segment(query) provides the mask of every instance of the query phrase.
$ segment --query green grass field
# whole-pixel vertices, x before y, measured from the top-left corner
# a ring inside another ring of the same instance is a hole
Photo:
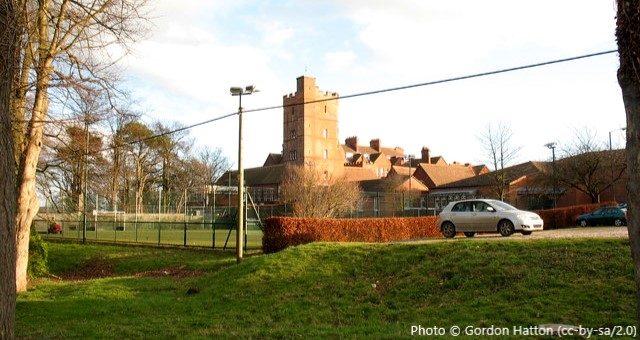
[[[291,248],[276,254],[251,256],[237,266],[231,253],[208,250],[167,249],[50,243],[50,269],[53,274],[64,277],[77,273],[96,263],[108,268],[109,277],[73,280],[39,279],[28,292],[19,294],[17,308],[17,336],[22,337],[84,338],[177,337],[181,338],[208,337],[409,337],[412,324],[426,327],[477,326],[525,326],[554,323],[599,327],[619,325],[635,325],[635,289],[628,240],[575,239],[571,240],[504,241],[460,240],[421,244],[313,244]],[[140,272],[177,268],[193,273],[185,276],[145,276]],[[186,294],[190,287],[198,288],[198,294]]]
[[[93,224],[89,222],[86,237],[89,240],[130,243],[141,243],[171,245],[185,245],[184,235],[185,233],[183,223],[130,222],[124,226],[123,230],[115,230],[112,222],[106,222],[98,225],[97,231]],[[186,240],[186,246],[214,247],[214,232],[209,224],[187,223]],[[235,248],[235,226],[225,225],[216,225],[215,236],[215,248],[222,248],[227,242],[227,248]],[[46,238],[82,239],[82,223],[74,221],[73,223],[68,222],[64,223],[63,234],[42,234]],[[262,231],[255,226],[250,226],[247,232],[247,248],[254,249],[262,249]],[[36,224],[36,230],[42,233],[46,233],[47,227],[46,223]],[[160,231],[157,230],[160,224]],[[231,226],[231,233],[228,232]]]

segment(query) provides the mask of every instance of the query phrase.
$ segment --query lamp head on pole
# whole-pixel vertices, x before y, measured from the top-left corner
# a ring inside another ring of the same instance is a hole
[[[555,149],[557,143],[555,142],[551,142],[544,145],[544,146],[550,149]]]
[[[244,88],[240,87],[232,87],[230,88],[230,92],[232,96],[249,95],[256,92],[260,92],[259,91],[255,86],[256,85],[249,85]]]

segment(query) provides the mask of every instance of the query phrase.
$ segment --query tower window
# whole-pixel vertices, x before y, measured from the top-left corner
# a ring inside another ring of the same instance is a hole
[[[329,149],[324,149],[324,158],[325,160],[328,159],[328,153],[329,155],[328,150]]]
[[[293,161],[297,160],[297,151],[295,150],[293,150],[289,152],[289,158],[292,162]]]
[[[325,104],[324,109],[324,113],[327,113],[327,107]]]
[[[295,129],[292,129],[290,132],[290,139],[296,139],[297,135],[296,137],[296,133]]]
[[[323,133],[323,136],[326,140],[328,137],[328,129],[324,129],[322,135]]]

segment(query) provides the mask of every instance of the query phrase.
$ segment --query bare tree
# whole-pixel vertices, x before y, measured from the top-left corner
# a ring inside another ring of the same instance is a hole
[[[509,183],[507,182],[508,175],[505,169],[516,159],[517,155],[522,147],[514,146],[512,141],[513,133],[509,126],[503,123],[498,123],[496,127],[488,124],[485,131],[478,137],[493,168],[491,174],[494,180],[494,190],[496,195],[500,200],[504,200]]]
[[[617,74],[625,107],[627,122],[627,145],[626,149],[627,171],[629,177],[628,186],[628,230],[635,270],[635,276],[637,296],[637,318],[640,322],[640,159],[640,149],[640,60],[638,54],[640,50],[640,0],[617,0],[617,20],[616,35],[620,62],[620,66]]]
[[[598,143],[595,133],[587,129],[576,131],[573,143],[563,149],[563,158],[557,161],[556,168],[556,178],[561,184],[575,189],[589,196],[592,203],[600,202],[600,194],[608,189],[623,177],[626,167],[624,152],[621,150],[607,151],[602,143]]]
[[[152,139],[153,133],[146,125],[140,122],[131,122],[124,126],[121,131],[123,139],[126,143],[124,147],[126,157],[125,166],[126,169],[125,180],[133,184],[133,191],[135,198],[135,211],[138,213],[144,213],[144,195],[148,186],[153,180],[155,175],[159,172],[158,161],[158,156],[156,150],[156,145],[157,139]]]
[[[14,154],[17,161],[17,175],[18,190],[16,223],[17,229],[16,290],[26,291],[29,233],[31,223],[39,208],[36,193],[36,169],[43,142],[44,126],[49,117],[50,91],[53,84],[73,81],[94,84],[107,88],[111,87],[107,78],[102,77],[113,63],[106,61],[110,59],[105,47],[114,45],[125,46],[140,35],[146,0],[97,0],[93,1],[49,0],[16,0],[19,7],[19,18],[17,26],[21,29],[19,60],[21,64],[16,68],[17,76],[11,104],[12,112],[12,130],[15,141]]]
[[[328,177],[313,167],[307,166],[288,166],[285,170],[285,176],[281,188],[282,193],[281,196],[283,202],[292,205],[293,216],[300,217],[328,218],[340,216],[350,211],[361,199],[361,192],[359,186],[354,182],[347,182],[342,179],[335,179]]]
[[[206,146],[199,149],[196,159],[204,165],[205,171],[200,174],[204,185],[213,185],[225,171],[229,170],[230,166],[228,158],[223,155],[221,149]]]
[[[86,177],[97,178],[102,171],[100,165],[104,166],[104,160],[101,153],[102,143],[102,138],[85,127],[73,124],[66,127],[64,133],[52,144],[50,153],[46,148],[42,153],[39,165],[39,180],[38,186],[41,192],[55,188],[59,191],[64,191],[71,199],[74,209],[79,212],[85,211],[84,206],[84,193]]]
[[[160,184],[162,188],[163,198],[165,205],[169,205],[172,201],[178,206],[182,206],[183,200],[187,198],[183,194],[184,190],[193,177],[183,176],[187,177],[187,181],[178,182],[178,177],[179,168],[183,167],[182,160],[187,159],[186,155],[191,147],[192,141],[187,139],[188,134],[188,130],[180,130],[183,126],[178,123],[174,123],[170,125],[166,125],[160,122],[153,123],[153,133],[159,136],[153,140],[152,144],[154,149],[160,160]],[[177,198],[181,202],[176,202]],[[173,131],[179,131],[177,132],[169,133]]]
[[[124,157],[125,155],[124,148],[126,144],[124,138],[123,127],[137,119],[137,116],[128,109],[123,109],[118,112],[118,115],[109,121],[111,132],[110,148],[107,153],[109,160],[109,168],[107,176],[109,177],[109,194],[108,196],[113,210],[116,211],[120,202],[124,202],[124,197],[120,200],[119,193],[124,185],[123,181],[124,167]]]
[[[15,163],[13,155],[13,142],[10,117],[10,99],[13,87],[14,69],[17,63],[18,43],[18,32],[16,28],[16,15],[15,2],[11,0],[1,0],[0,5],[0,177],[4,180],[0,190],[0,241],[0,339],[12,339],[15,335],[15,316],[16,296],[15,239],[16,189],[15,184],[16,180]]]

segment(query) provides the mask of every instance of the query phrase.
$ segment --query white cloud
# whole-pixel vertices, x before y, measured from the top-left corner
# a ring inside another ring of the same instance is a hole
[[[352,51],[337,51],[333,52],[329,52],[325,54],[326,63],[328,68],[333,69],[343,69],[348,67],[352,65],[357,58],[356,54]]]
[[[260,28],[263,33],[263,40],[265,44],[270,45],[281,45],[285,43],[291,39],[294,35],[294,29],[291,27],[283,27],[281,23],[275,22],[269,22],[261,25],[260,24]]]
[[[157,26],[150,39],[134,47],[135,54],[128,59],[131,73],[145,86],[139,87],[148,107],[159,117],[191,123],[237,110],[237,100],[228,95],[229,86],[255,84],[263,91],[246,100],[245,108],[254,108],[281,104],[282,95],[295,91],[295,79],[308,66],[322,89],[347,94],[433,80],[581,54],[615,47],[614,32],[614,3],[605,1],[501,1],[497,0],[475,1],[376,1],[364,0],[334,1],[330,4],[307,1],[269,5],[269,12],[260,12],[255,2],[164,1],[159,2]],[[424,144],[448,160],[480,162],[482,158],[475,135],[490,121],[504,120],[512,126],[519,144],[523,145],[522,160],[547,158],[547,151],[541,145],[551,140],[559,140],[571,133],[573,127],[587,124],[606,130],[624,125],[624,114],[615,78],[616,58],[612,55],[555,66],[341,101],[340,106],[340,137],[357,134],[365,144],[371,138],[380,137],[385,145],[402,146],[416,155]],[[280,151],[282,140],[282,110],[246,114],[245,152],[249,165],[260,165],[268,153]],[[231,158],[235,160],[237,120],[231,119],[193,130],[198,142],[221,143]],[[242,21],[246,25],[228,26],[231,19]]]

